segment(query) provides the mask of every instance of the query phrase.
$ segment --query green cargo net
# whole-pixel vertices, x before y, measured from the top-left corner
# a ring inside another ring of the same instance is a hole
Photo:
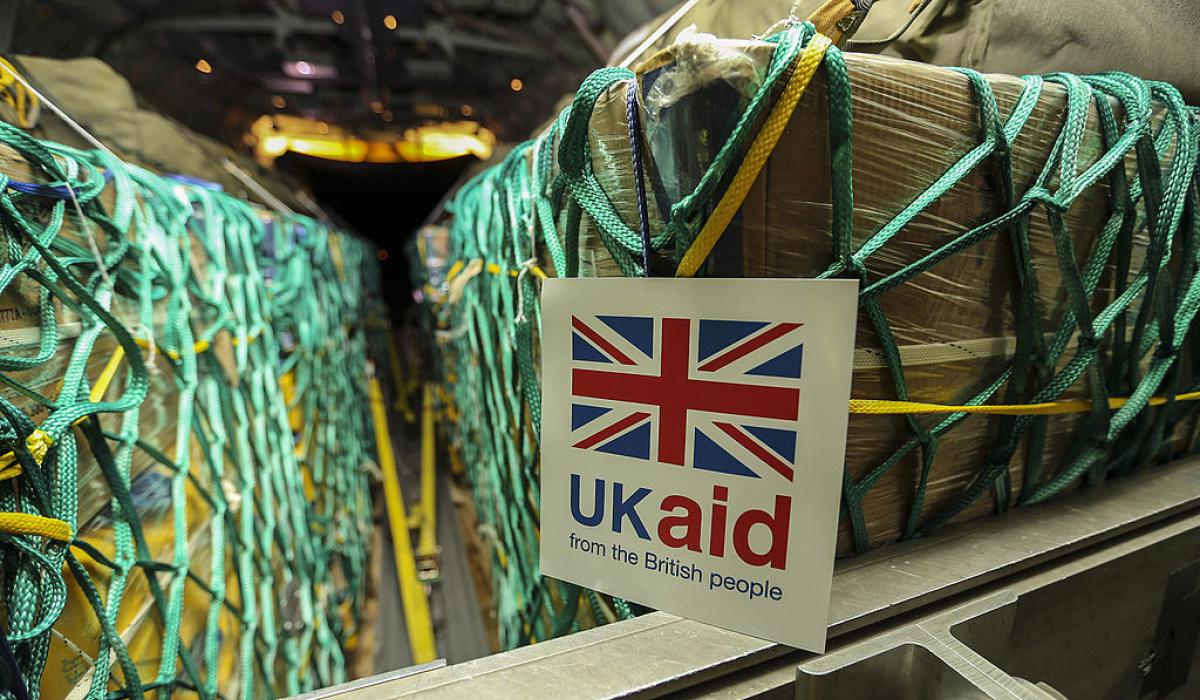
[[[170,695],[253,698],[298,693],[347,679],[347,658],[358,638],[372,520],[367,469],[372,449],[365,388],[369,287],[378,286],[368,245],[304,216],[271,214],[203,184],[163,177],[98,151],[81,151],[36,139],[0,123],[0,209],[4,238],[0,283],[0,465],[0,531],[5,637],[30,696],[112,698]],[[60,529],[34,536],[21,525],[51,522]]]
[[[938,441],[965,421],[967,412],[948,410],[943,417],[904,416],[908,437],[898,449],[856,477],[846,470],[841,506],[858,552],[871,548],[862,499],[903,459],[915,456],[919,465],[901,538],[920,536],[950,521],[991,490],[996,510],[1041,502],[1084,480],[1090,484],[1194,448],[1194,435],[1183,419],[1196,416],[1195,404],[1174,399],[1200,387],[1191,369],[1200,359],[1200,345],[1191,340],[1200,299],[1197,160],[1200,141],[1196,114],[1171,86],[1122,74],[1027,76],[1011,110],[1003,115],[987,78],[962,68],[977,103],[981,140],[883,226],[853,235],[851,83],[843,54],[830,46],[821,63],[828,103],[832,229],[827,252],[833,262],[819,277],[848,277],[860,280],[860,319],[874,331],[894,400],[907,403],[909,391],[897,341],[880,298],[961,252],[1000,236],[1008,240],[1019,284],[1011,301],[1016,330],[1015,349],[999,371],[956,402],[963,407],[995,402],[1018,407],[1055,401],[1082,385],[1087,403],[1061,464],[1045,464],[1048,415],[991,416],[986,457],[960,492],[931,514],[923,511]],[[618,209],[594,172],[592,155],[593,111],[601,97],[630,93],[631,172],[627,178],[640,190],[649,174],[637,159],[645,136],[639,132],[635,74],[621,68],[600,69],[583,83],[572,105],[539,138],[516,147],[504,161],[465,184],[447,207],[450,269],[430,269],[426,292],[437,327],[435,342],[448,402],[458,410],[458,422],[447,427],[464,458],[480,524],[494,548],[493,575],[502,643],[507,648],[626,615],[629,606],[540,576],[537,569],[540,404],[537,266],[548,262],[558,276],[580,275],[581,230],[593,231],[623,276],[674,272],[698,236],[814,35],[811,24],[793,24],[767,39],[775,46],[762,80],[693,191],[671,203],[662,228],[652,231],[645,210]],[[909,256],[908,263],[886,275],[872,277],[867,265],[905,227],[971,172],[989,172],[998,208],[973,225]],[[1031,188],[1014,191],[1012,151],[1048,84],[1066,94],[1061,129]],[[1036,212],[1047,218],[1065,294],[1064,309],[1053,323],[1039,306],[1028,226]],[[1103,182],[1110,191],[1103,224],[1085,255],[1078,254],[1065,214],[1080,197]],[[1080,162],[1090,110],[1099,124],[1101,151],[1092,161]],[[1021,488],[1011,486],[1011,462],[1019,449],[1025,452]],[[1097,297],[1097,286],[1108,269],[1114,269],[1111,298]],[[1184,448],[1172,443],[1177,427],[1185,431]]]

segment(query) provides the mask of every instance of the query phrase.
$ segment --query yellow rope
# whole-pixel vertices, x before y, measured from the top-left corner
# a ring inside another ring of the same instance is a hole
[[[51,437],[37,428],[27,439],[27,448],[40,465],[53,441]],[[22,468],[14,452],[9,451],[0,455],[0,481],[14,478],[22,473]]]
[[[887,415],[966,413],[997,415],[1052,415],[1088,412],[1092,410],[1092,402],[1086,399],[1075,399],[1033,404],[999,405],[947,405],[921,402],[886,400],[850,399],[848,411],[852,414]],[[1189,401],[1200,400],[1200,391],[1176,395],[1174,401]],[[1109,398],[1108,403],[1110,410],[1117,410],[1128,402],[1129,398]],[[1148,401],[1148,405],[1157,406],[1167,403],[1168,397],[1155,396]]]
[[[476,275],[484,271],[494,275],[507,275],[514,278],[520,277],[521,268],[506,268],[494,262],[486,262],[480,258],[476,258],[469,260],[458,260],[453,263],[447,273],[444,283],[449,286],[449,291],[443,294],[427,285],[426,293],[438,304],[448,299],[452,303],[456,303],[461,296],[462,290],[466,283]],[[532,264],[529,268],[530,274],[540,279],[546,279],[548,275],[540,266]],[[464,278],[458,281],[457,285],[453,284],[462,274]]]
[[[739,209],[785,129],[800,98],[809,84],[831,43],[830,38],[817,34],[801,54],[786,86],[756,137],[724,194],[697,237],[683,256],[676,273],[676,277],[693,277],[704,262]]]
[[[206,340],[198,340],[193,345],[193,352],[196,354],[201,354],[213,348],[210,342]],[[182,359],[180,354],[174,350],[165,349],[155,346],[155,351],[163,354],[173,361],[178,362]],[[140,338],[135,338],[136,344],[144,350],[150,350],[151,346],[147,340]],[[251,334],[248,339],[249,344],[256,342],[261,335],[261,330]],[[236,337],[232,337],[230,342],[234,345],[240,345],[240,340]]]
[[[507,274],[512,277],[518,277],[520,273],[520,269],[506,269],[495,263],[486,263],[486,270],[491,273],[496,275]],[[548,276],[537,264],[530,266],[530,272],[537,278],[544,279]]]
[[[32,128],[37,120],[40,110],[40,101],[36,95],[28,91],[22,81],[18,79],[18,73],[11,63],[0,57],[0,96],[14,111],[18,125],[23,128]]]
[[[11,512],[0,512],[0,533],[15,535],[30,535],[42,537],[62,542],[72,542],[73,536],[70,525],[63,520],[25,513]]]

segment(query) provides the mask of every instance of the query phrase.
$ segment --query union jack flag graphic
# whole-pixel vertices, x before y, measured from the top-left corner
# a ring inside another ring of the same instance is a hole
[[[571,442],[575,448],[755,478],[769,477],[794,480],[803,350],[797,323],[628,316],[572,315]]]

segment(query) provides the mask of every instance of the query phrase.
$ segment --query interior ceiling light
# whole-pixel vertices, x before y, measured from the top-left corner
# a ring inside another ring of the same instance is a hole
[[[380,114],[384,111],[384,107],[381,101],[373,100],[370,104],[370,108],[373,113]]]
[[[345,17],[341,10],[334,10],[331,15],[332,21],[336,24],[340,25],[344,23]]]
[[[291,78],[310,80],[317,79],[324,80],[337,78],[337,71],[333,64],[304,59],[284,61],[282,68],[285,75]]]
[[[286,100],[280,95],[274,95],[271,100],[273,106],[278,109],[283,109],[286,105]]]
[[[524,86],[523,80],[519,78],[513,78],[510,82],[510,86],[511,90],[515,92],[519,92],[523,90]]]
[[[393,122],[394,116],[391,110],[384,110],[381,116],[384,122]]]
[[[397,20],[395,16],[389,14],[383,18],[383,23],[385,27],[389,30],[395,30],[398,25]]]
[[[475,111],[471,104],[463,104],[460,109],[461,114],[466,117],[473,116]]]
[[[206,59],[202,58],[197,61],[195,65],[195,69],[200,72],[206,74],[211,74],[213,69],[210,63]]]
[[[444,122],[407,129],[402,133],[381,131],[363,137],[327,123],[304,117],[277,114],[262,116],[252,124],[246,140],[252,143],[260,162],[267,165],[288,151],[326,159],[348,162],[373,163],[430,162],[471,155],[483,160],[490,158],[496,143],[495,134],[473,121]]]

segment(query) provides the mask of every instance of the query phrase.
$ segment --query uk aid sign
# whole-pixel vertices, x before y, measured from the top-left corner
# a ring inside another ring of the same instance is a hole
[[[543,286],[543,376],[541,573],[678,615],[812,651],[824,650],[846,436],[857,302],[856,280],[716,279],[548,279]]]

